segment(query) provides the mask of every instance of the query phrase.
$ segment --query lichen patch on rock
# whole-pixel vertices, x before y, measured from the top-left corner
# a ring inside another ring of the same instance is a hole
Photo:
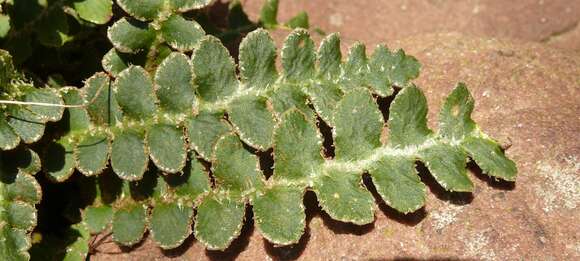
[[[435,230],[439,232],[456,221],[458,215],[462,212],[463,206],[454,205],[450,204],[445,206],[441,209],[435,212],[431,215],[432,221],[432,225],[435,229]]]
[[[540,184],[535,186],[535,192],[539,197],[543,199],[543,210],[547,213],[559,208],[574,209],[580,204],[580,163],[575,156],[568,156],[563,159],[561,164],[554,160],[548,161],[542,161],[537,164],[537,174],[541,176],[546,181]]]

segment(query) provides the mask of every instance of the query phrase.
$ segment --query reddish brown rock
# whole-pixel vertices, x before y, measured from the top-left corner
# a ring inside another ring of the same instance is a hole
[[[580,34],[578,26],[580,19],[580,1],[570,0],[520,0],[516,1],[490,0],[449,1],[441,0],[357,0],[335,0],[331,1],[315,0],[281,0],[280,5],[280,21],[285,21],[302,10],[306,11],[310,16],[312,25],[328,32],[340,32],[346,37],[372,44],[383,42],[391,42],[395,39],[402,39],[407,37],[429,33],[456,32],[471,36],[520,39],[525,41],[547,42],[555,46],[573,50],[580,50]],[[263,0],[244,0],[243,3],[253,19],[257,19]]]

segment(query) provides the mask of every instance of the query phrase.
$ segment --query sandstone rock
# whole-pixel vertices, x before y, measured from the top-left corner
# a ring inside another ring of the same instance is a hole
[[[461,1],[427,0],[420,1],[406,0],[362,0],[357,1],[345,0],[322,1],[318,0],[293,0],[289,1],[280,1],[280,21],[285,21],[302,10],[307,11],[311,19],[311,24],[328,32],[340,32],[345,36],[371,44],[382,42],[390,42],[394,40],[427,33],[456,32],[473,36],[521,39],[525,41],[546,42],[554,46],[572,50],[580,50],[580,35],[578,25],[580,18],[580,1],[562,0],[522,0],[516,1],[494,0],[475,0]],[[247,0],[242,2],[253,19],[257,19],[263,0]]]

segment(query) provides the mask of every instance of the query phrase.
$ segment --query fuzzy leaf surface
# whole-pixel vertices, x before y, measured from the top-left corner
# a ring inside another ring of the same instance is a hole
[[[410,82],[418,76],[419,64],[412,56],[380,46],[368,58],[363,44],[355,44],[343,62],[338,35],[329,35],[318,50],[306,30],[297,29],[287,37],[280,54],[281,72],[276,69],[276,50],[269,34],[262,29],[251,33],[242,41],[238,66],[218,38],[203,36],[193,49],[191,58],[177,52],[167,52],[142,67],[126,63],[118,66],[119,72],[94,75],[83,89],[85,100],[98,102],[99,106],[87,106],[90,122],[71,131],[71,142],[75,151],[75,167],[88,169],[85,174],[98,173],[110,159],[113,172],[123,180],[123,194],[107,203],[94,203],[91,207],[112,206],[112,227],[115,240],[126,245],[136,244],[148,228],[162,248],[174,248],[192,233],[209,249],[225,250],[240,233],[248,210],[252,209],[255,223],[265,238],[276,244],[286,245],[298,242],[305,230],[306,217],[303,200],[305,191],[315,191],[322,209],[333,219],[360,225],[373,222],[375,205],[373,196],[362,182],[364,173],[369,173],[381,199],[399,212],[408,213],[424,207],[426,188],[414,168],[418,161],[423,163],[442,187],[450,191],[470,191],[474,189],[465,169],[469,157],[481,164],[483,170],[493,176],[512,181],[516,174],[515,164],[507,158],[497,143],[485,135],[471,119],[473,101],[466,87],[460,84],[446,100],[439,115],[439,131],[431,130],[427,125],[427,103],[423,91]],[[77,152],[89,137],[99,137],[104,141],[92,149],[100,155],[93,161]],[[394,93],[395,87],[402,88],[390,104],[388,120],[385,124],[376,100]],[[272,153],[274,168],[272,176],[266,179],[257,156]],[[323,147],[323,125],[331,126],[332,139],[324,140],[325,145],[335,145],[334,156]],[[94,222],[96,231],[108,223],[103,216],[102,222]],[[149,159],[157,166],[148,165]]]
[[[37,213],[35,208],[35,204],[39,203],[41,198],[41,189],[35,178],[31,176],[40,170],[40,161],[38,155],[31,150],[20,148],[10,152],[0,151],[0,225],[0,233],[2,240],[0,240],[0,259],[5,260],[29,260],[29,255],[27,251],[31,246],[31,233],[36,225],[37,219]]]

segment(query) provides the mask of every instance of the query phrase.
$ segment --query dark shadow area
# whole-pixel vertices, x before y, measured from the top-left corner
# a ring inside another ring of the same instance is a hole
[[[6,184],[10,184],[14,182],[18,173],[19,173],[19,169],[25,169],[32,164],[34,159],[31,151],[27,149],[23,146],[19,146],[13,150],[7,151],[1,151],[0,164],[0,181]]]
[[[392,95],[386,97],[382,97],[375,95],[373,95],[375,98],[380,111],[381,111],[383,118],[384,122],[386,123],[388,122],[390,105],[393,101],[397,95],[401,88],[400,88],[393,86],[394,92]]]
[[[323,140],[323,150],[322,152],[325,158],[330,159],[334,158],[335,156],[335,148],[333,144],[332,128],[323,120],[317,114],[317,122],[316,124],[322,136]]]
[[[243,250],[245,250],[249,244],[251,236],[254,232],[253,211],[251,206],[247,205],[245,212],[245,218],[243,226],[240,234],[230,245],[225,251],[221,251],[205,250],[205,253],[208,258],[212,260],[235,260]]]
[[[375,187],[369,174],[363,174],[363,182],[366,187],[371,193],[375,199],[375,202],[378,206],[382,213],[390,219],[394,220],[402,224],[409,226],[414,226],[419,223],[426,217],[427,213],[424,207],[412,213],[404,214],[394,209],[387,205],[377,191]]]
[[[76,171],[66,183],[55,183],[45,175],[40,174],[35,176],[41,187],[43,195],[40,203],[37,207],[38,211],[38,223],[35,229],[43,234],[53,234],[64,233],[73,224],[81,221],[81,214],[78,206],[82,204],[83,198],[78,195],[82,195],[80,186],[78,186],[78,182],[82,175]]]
[[[469,161],[467,165],[467,169],[473,173],[475,177],[487,183],[487,184],[495,189],[503,190],[508,191],[513,190],[516,188],[516,184],[517,183],[495,178],[491,176],[484,174],[480,167],[473,161]]]
[[[260,169],[266,178],[267,179],[268,179],[273,175],[274,165],[274,159],[273,148],[271,148],[265,151],[257,151],[256,154],[258,156]]]
[[[72,149],[68,151],[64,146],[60,144],[55,142],[51,142],[46,149],[44,155],[45,155],[42,159],[42,165],[45,171],[52,173],[56,173],[62,171],[66,168],[65,163],[66,164],[67,157],[71,157],[73,153]],[[52,176],[49,177],[53,178]]]
[[[67,251],[67,247],[71,246],[77,239],[82,237],[81,233],[75,229],[71,228],[62,231],[58,231],[51,233],[44,234],[41,242],[33,245],[30,250],[31,259],[32,261],[39,260],[47,260],[47,257],[50,257],[50,260],[63,260]]]
[[[307,225],[304,233],[297,244],[286,246],[277,246],[271,243],[265,239],[263,239],[263,244],[266,251],[269,256],[274,260],[296,260],[301,256],[304,251],[307,244],[310,239],[310,230],[308,225]]]
[[[158,170],[155,167],[152,161],[150,161],[147,170],[143,175],[143,176],[139,181],[133,182],[129,182],[130,196],[133,200],[138,202],[142,201],[146,202],[148,199],[152,198],[154,194],[159,181],[158,180],[159,175],[157,173]]]
[[[355,225],[357,224],[343,222],[332,219],[327,213],[321,210],[320,212],[320,216],[322,219],[325,226],[336,234],[350,234],[359,236],[364,235],[372,231],[375,227],[375,221],[369,224],[363,225]]]
[[[420,177],[421,181],[428,187],[430,192],[434,194],[439,200],[447,201],[455,205],[465,205],[470,204],[473,200],[473,193],[469,192],[451,192],[444,189],[433,177],[430,173],[428,169],[423,163],[418,161],[416,164],[416,168]]]
[[[92,237],[89,243],[89,248],[88,255],[86,260],[90,260],[90,256],[98,253],[103,254],[112,255],[112,256],[121,254],[129,252],[141,247],[144,244],[147,233],[145,233],[143,239],[134,245],[129,247],[118,244],[113,241],[111,232],[103,233],[95,235]],[[119,250],[106,251],[98,249],[106,244],[113,244],[119,248]]]

